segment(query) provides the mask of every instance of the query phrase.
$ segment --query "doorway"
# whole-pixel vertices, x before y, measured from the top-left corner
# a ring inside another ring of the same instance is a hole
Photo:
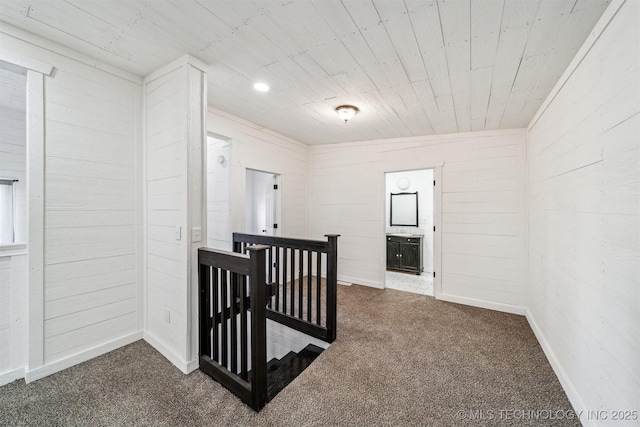
[[[272,236],[279,236],[281,229],[280,220],[281,222],[281,192],[280,175],[272,172],[267,172],[250,169],[246,169],[246,188],[245,231],[250,234],[258,234]]]
[[[435,222],[434,169],[385,172],[385,204],[386,208],[385,227],[386,256],[385,287],[430,296],[434,296],[434,226]]]
[[[231,139],[220,135],[210,133],[207,137],[206,178],[206,216],[207,220],[206,235],[206,246],[210,248],[230,251],[232,246],[231,199],[231,153],[232,143]]]

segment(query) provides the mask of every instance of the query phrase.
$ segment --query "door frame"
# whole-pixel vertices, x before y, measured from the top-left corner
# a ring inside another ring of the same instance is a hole
[[[386,177],[387,173],[406,172],[433,169],[433,178],[435,182],[433,190],[433,224],[435,228],[433,239],[433,267],[435,276],[433,280],[434,297],[439,300],[442,293],[442,174],[443,163],[405,169],[387,170],[383,171],[382,176],[383,200],[382,207],[383,211],[382,232],[382,240],[381,252],[383,255],[384,265],[381,265],[384,289],[386,286],[386,231],[387,227],[386,220]]]
[[[243,206],[244,206],[242,218],[243,223],[246,227],[247,212],[246,195],[249,186],[247,181],[248,171],[273,175],[275,184],[279,188],[274,193],[274,199],[273,203],[275,212],[274,213],[274,218],[275,224],[278,224],[274,231],[273,236],[281,236],[282,234],[282,174],[277,172],[268,171],[249,167],[245,167],[243,176],[244,183]]]

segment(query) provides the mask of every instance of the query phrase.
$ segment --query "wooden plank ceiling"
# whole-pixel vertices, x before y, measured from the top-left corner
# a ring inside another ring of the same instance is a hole
[[[0,20],[142,76],[187,53],[209,63],[208,104],[308,144],[323,144],[350,141],[526,127],[611,0],[263,0],[1,0]],[[333,109],[344,103],[358,106],[362,112],[346,125],[339,120]],[[270,84],[271,92],[261,94],[251,87],[256,80]]]

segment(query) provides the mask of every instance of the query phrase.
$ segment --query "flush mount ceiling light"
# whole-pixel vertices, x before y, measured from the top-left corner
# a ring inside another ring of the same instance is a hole
[[[260,92],[268,92],[270,88],[266,83],[260,82],[258,82],[254,84],[254,89]]]
[[[344,120],[345,123],[356,115],[359,111],[360,110],[356,107],[351,105],[343,105],[336,108],[336,112],[341,119]]]

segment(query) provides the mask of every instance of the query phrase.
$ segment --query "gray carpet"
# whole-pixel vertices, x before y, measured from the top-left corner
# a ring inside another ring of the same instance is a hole
[[[308,368],[259,413],[255,413],[218,384],[199,371],[184,375],[147,344],[141,341],[27,385],[22,380],[0,387],[0,426],[34,425],[139,426],[207,426],[422,425],[437,426],[472,425],[581,425],[577,419],[555,419],[571,410],[571,406],[524,317],[436,301],[432,298],[393,290],[379,290],[355,285],[338,288],[338,339]]]

